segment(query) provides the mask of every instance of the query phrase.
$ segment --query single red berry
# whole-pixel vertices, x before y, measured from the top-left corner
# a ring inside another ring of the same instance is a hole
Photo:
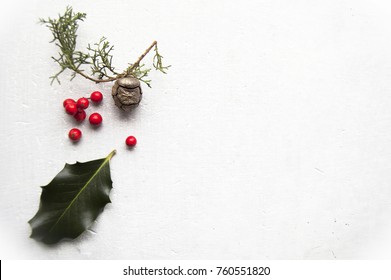
[[[75,100],[68,98],[67,100],[66,98],[63,102],[63,107],[65,108],[67,105],[73,103],[71,104],[76,104]]]
[[[82,136],[82,132],[78,129],[77,128],[73,128],[69,131],[68,135],[69,137],[72,141],[76,141],[80,140],[81,136]]]
[[[92,113],[89,118],[89,120],[90,124],[95,125],[100,125],[102,122],[102,116],[98,113]]]
[[[86,112],[84,110],[80,110],[80,108],[77,113],[74,116],[75,119],[79,122],[81,122],[85,120],[86,116]]]
[[[89,103],[88,99],[83,97],[83,98],[78,99],[77,102],[77,107],[80,109],[84,109],[88,108],[89,104]]]
[[[127,146],[132,147],[134,147],[137,143],[137,139],[133,136],[129,136],[127,137],[125,142]]]
[[[78,111],[76,103],[70,103],[66,105],[65,108],[67,114],[71,115],[75,115]]]
[[[98,91],[93,91],[95,92],[91,93],[90,97],[92,101],[98,103],[102,101],[103,97],[102,93]]]

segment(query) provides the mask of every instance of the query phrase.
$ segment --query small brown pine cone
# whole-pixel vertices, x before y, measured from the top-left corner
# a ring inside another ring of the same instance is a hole
[[[112,95],[116,106],[123,110],[128,111],[137,106],[140,102],[142,98],[142,90],[140,85],[140,81],[136,78],[132,77],[123,77],[125,78],[120,78],[116,80],[114,85],[112,89]]]

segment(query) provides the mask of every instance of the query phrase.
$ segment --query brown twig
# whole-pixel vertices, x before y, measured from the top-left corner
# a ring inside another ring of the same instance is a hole
[[[138,67],[141,61],[150,51],[153,47],[157,45],[157,41],[154,41],[145,51],[138,59],[135,63],[133,63],[131,67],[128,71],[128,72],[132,72],[136,67]]]
[[[124,75],[119,75],[116,77],[114,77],[102,80],[103,79],[96,79],[85,74],[81,71],[80,70],[76,70],[75,72],[87,79],[92,81],[96,83],[98,83],[109,82],[114,81],[123,76]]]

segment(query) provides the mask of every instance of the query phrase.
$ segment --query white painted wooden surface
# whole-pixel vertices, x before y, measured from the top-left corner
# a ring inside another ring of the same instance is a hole
[[[1,11],[0,77],[1,117],[0,258],[36,259],[330,259],[391,258],[391,6],[389,1],[338,0],[324,1],[210,1],[202,0],[180,1],[11,1]],[[110,96],[110,85],[96,85],[79,77],[69,83],[69,72],[61,76],[62,84],[50,86],[48,79],[58,68],[49,58],[57,53],[48,30],[36,23],[39,17],[54,16],[68,5],[87,13],[87,19],[79,28],[80,49],[106,35],[115,46],[115,63],[118,69],[125,68],[155,39],[159,42],[160,50],[172,67],[166,76],[152,72],[153,88],[144,87],[144,98],[139,108],[130,114],[123,114],[114,105]],[[114,188],[111,194],[112,204],[107,207],[92,228],[75,241],[45,246],[29,238],[30,229],[27,223],[39,206],[40,186],[45,185],[61,170],[65,162],[85,161],[106,156],[113,148],[118,150],[111,163]],[[94,131],[86,122],[80,126],[85,135],[78,145],[72,145],[65,135],[75,124],[62,110],[62,100],[86,95],[99,89],[106,95],[102,106],[96,108],[104,117],[104,126]],[[124,139],[133,133],[140,142],[132,152],[125,148]]]

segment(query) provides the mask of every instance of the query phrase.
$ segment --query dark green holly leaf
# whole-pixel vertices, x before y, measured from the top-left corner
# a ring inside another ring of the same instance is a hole
[[[65,238],[75,238],[91,226],[94,221],[103,210],[106,204],[111,202],[109,197],[109,193],[112,188],[112,181],[110,175],[110,160],[115,153],[115,150],[105,158],[82,163],[78,162],[75,164],[66,164],[62,171],[60,171],[48,185],[42,187],[42,191],[39,209],[35,216],[29,222],[32,228],[32,233],[30,237],[48,244],[55,243]]]

